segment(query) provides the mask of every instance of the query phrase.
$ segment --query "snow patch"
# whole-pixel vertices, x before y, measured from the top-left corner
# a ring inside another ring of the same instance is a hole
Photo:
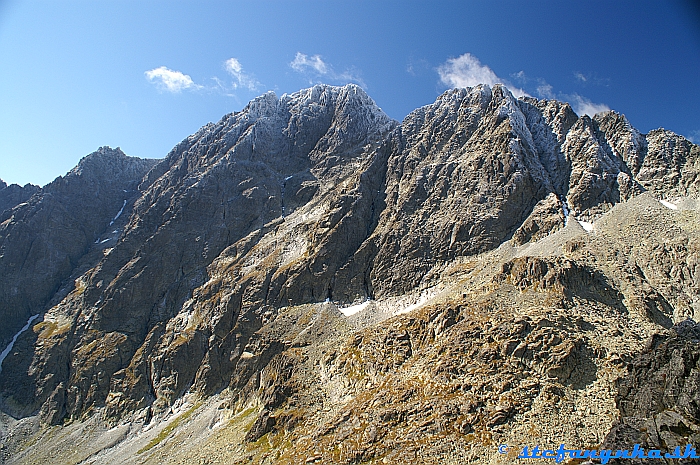
[[[367,301],[349,307],[343,308],[339,308],[339,311],[345,315],[346,316],[350,316],[355,314],[358,313],[363,310],[369,305],[371,301],[367,299]]]
[[[568,206],[565,200],[562,200],[562,208],[565,219],[565,225],[568,224],[569,214],[570,214]]]
[[[578,222],[582,227],[582,228],[588,232],[589,232],[593,231],[594,227],[594,224],[589,222],[577,220]]]
[[[426,292],[422,293],[416,302],[401,309],[394,312],[395,315],[403,314],[408,313],[422,306],[429,300],[433,298],[437,294],[434,290],[431,292]]]
[[[348,317],[364,311],[367,316],[370,320],[375,317],[384,315],[383,319],[402,314],[408,313],[421,307],[433,299],[442,291],[442,287],[437,286],[418,293],[416,292],[398,297],[391,297],[379,300],[368,299],[363,302],[359,303],[343,308],[337,308],[343,315]]]
[[[285,179],[283,180],[287,181],[293,177],[293,175],[292,175],[285,177]]]
[[[14,337],[2,353],[0,353],[0,373],[2,370],[2,363],[7,356],[13,348],[14,344],[20,335],[29,328],[32,322],[37,319],[41,315],[37,314],[30,317],[27,322]]]
[[[667,201],[663,200],[659,200],[660,203],[666,207],[672,210],[677,210],[678,208],[678,206],[677,205]]]
[[[124,200],[121,208],[114,218],[113,219],[109,224],[109,226],[112,226],[114,223],[121,215],[122,214],[127,202],[127,200]]]

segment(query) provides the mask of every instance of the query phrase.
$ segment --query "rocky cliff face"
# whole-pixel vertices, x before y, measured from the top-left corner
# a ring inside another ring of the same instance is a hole
[[[139,196],[137,189],[138,183],[156,161],[136,159],[125,155],[118,149],[103,148],[86,157],[70,172],[42,188],[34,186],[8,186],[0,191],[2,213],[0,217],[0,312],[3,322],[0,332],[0,341],[4,347],[30,316],[46,310],[46,305],[54,298],[95,242],[99,243],[103,234],[111,234],[107,230],[116,214]]]
[[[36,311],[44,316],[18,339],[0,374],[3,410],[17,417],[39,413],[43,423],[86,420],[96,413],[109,424],[160,419],[188,392],[210,399],[226,393],[229,410],[255,404],[259,411],[241,439],[313,437],[338,454],[318,460],[347,463],[385,458],[408,461],[418,436],[460,444],[504,433],[504,427],[552,396],[571,406],[576,392],[612,386],[616,370],[642,346],[634,341],[700,312],[696,213],[691,199],[667,223],[669,236],[659,237],[654,228],[639,232],[669,210],[654,199],[698,198],[700,148],[663,129],[643,136],[614,111],[580,119],[565,102],[515,98],[502,86],[450,90],[400,123],[390,120],[358,86],[319,86],[281,97],[269,93],[184,140],[157,166],[105,149],[85,158],[77,168],[2,215],[0,273],[4,272],[1,315],[13,315],[6,340]],[[359,313],[345,318],[337,309],[354,303]],[[440,416],[430,421],[419,406],[431,405]],[[600,440],[607,431],[604,422],[590,426]],[[422,310],[382,323],[389,316],[423,306]],[[281,450],[279,460],[307,459]],[[313,443],[296,451],[314,457]],[[551,381],[537,382],[535,374],[545,372]],[[441,292],[444,297],[425,305],[427,298]],[[612,396],[601,394],[600,401],[615,404]],[[581,228],[594,223],[591,235]],[[506,376],[494,386],[496,373]]]
[[[4,181],[0,180],[0,211],[4,211],[22,203],[26,202],[29,198],[40,190],[39,186],[28,184],[24,186],[20,186],[16,184],[7,185]]]
[[[260,236],[299,208],[319,199],[349,204],[349,196],[341,196],[348,178],[357,176],[372,150],[395,125],[357,86],[343,88],[317,87],[280,99],[269,93],[253,101],[242,113],[229,115],[216,125],[208,125],[176,147],[167,158],[144,178],[127,223],[95,266],[78,278],[72,292],[49,312],[35,331],[37,353],[17,357],[17,370],[34,376],[11,377],[13,360],[6,362],[4,386],[10,384],[11,404],[34,410],[46,401],[55,406],[46,417],[58,422],[66,413],[74,417],[96,405],[104,405],[110,392],[109,405],[124,401],[130,406],[147,406],[157,398],[168,404],[190,385],[208,348],[210,335],[193,330],[194,341],[180,335],[173,341],[173,325],[181,324],[184,305],[193,306],[192,293],[209,279],[206,268],[226,247],[252,246],[249,235]],[[247,279],[252,283],[241,291],[252,295],[234,298],[229,307],[231,312],[241,312],[241,304],[260,314],[273,269],[259,269]],[[294,301],[326,299],[327,288],[297,289]],[[108,219],[85,235],[86,241],[69,244],[81,250],[108,225]],[[260,316],[252,317],[245,335],[258,328]],[[222,380],[215,378],[204,382],[211,389],[217,389]],[[324,206],[317,209],[337,223],[337,212],[330,214]],[[236,350],[229,339],[225,345],[229,352]],[[121,207],[115,201],[111,211]]]

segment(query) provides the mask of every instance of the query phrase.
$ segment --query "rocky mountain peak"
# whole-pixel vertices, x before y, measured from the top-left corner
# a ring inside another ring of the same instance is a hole
[[[633,128],[625,116],[614,111],[598,113],[594,118],[600,131],[609,135],[607,138],[608,143],[615,154],[624,161],[633,175],[637,176],[645,158],[648,149],[646,140],[639,131]]]
[[[118,146],[115,150],[108,146],[104,146],[99,148],[94,152],[85,156],[81,159],[76,167],[71,170],[68,174],[80,175],[84,170],[97,170],[102,167],[107,165],[112,161],[122,160],[127,158],[127,156]]]
[[[120,191],[136,191],[139,182],[145,173],[156,164],[158,160],[148,159],[140,159],[125,155],[120,148],[113,149],[106,146],[82,158],[76,167],[63,176],[57,178],[42,189],[42,194],[61,197],[75,197],[80,192],[80,196],[92,196],[103,199],[121,197]]]
[[[36,193],[40,191],[40,187],[28,183],[23,186],[16,184],[7,185],[4,181],[0,180],[0,222],[3,221],[4,212],[18,205],[27,201]]]

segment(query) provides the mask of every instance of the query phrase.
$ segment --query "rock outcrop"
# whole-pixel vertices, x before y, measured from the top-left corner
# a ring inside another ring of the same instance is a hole
[[[603,447],[614,450],[631,450],[637,443],[647,451],[654,449],[673,453],[678,446],[684,453],[687,445],[694,447],[700,442],[700,412],[698,408],[700,397],[700,373],[697,368],[700,357],[700,327],[692,320],[687,320],[675,325],[671,330],[652,336],[645,348],[627,367],[627,374],[618,381],[618,395],[616,401],[620,417],[605,439]],[[614,460],[609,463],[621,463],[643,464],[645,460]],[[684,464],[697,463],[697,459],[686,458],[676,462]],[[677,463],[667,459],[664,463]]]
[[[3,212],[29,200],[34,194],[40,191],[40,187],[30,184],[23,186],[16,184],[7,185],[4,181],[0,180],[0,212]]]

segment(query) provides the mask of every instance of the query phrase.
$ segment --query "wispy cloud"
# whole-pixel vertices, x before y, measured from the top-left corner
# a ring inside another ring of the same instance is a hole
[[[611,110],[606,103],[594,103],[589,99],[577,93],[569,94],[555,91],[554,87],[541,78],[531,78],[525,75],[524,71],[521,71],[510,76],[515,79],[524,86],[529,85],[529,88],[535,87],[535,95],[542,99],[555,99],[569,103],[578,115],[585,115],[593,116],[597,113]],[[604,82],[596,78],[592,78],[579,73],[574,73],[578,80],[582,82]]]
[[[194,83],[190,76],[179,71],[171,70],[164,66],[159,67],[145,72],[145,75],[148,80],[153,83],[161,90],[179,94],[182,90],[200,88],[202,87]]]
[[[691,142],[694,144],[700,144],[700,130],[695,130],[690,132],[686,138]]]
[[[243,71],[241,63],[235,58],[230,58],[223,63],[223,69],[234,79],[231,81],[214,76],[210,79],[215,83],[212,85],[202,85],[195,83],[190,76],[179,71],[172,70],[164,66],[144,72],[148,81],[156,85],[159,90],[174,93],[179,93],[185,90],[197,90],[212,93],[221,93],[227,96],[236,97],[233,93],[236,89],[242,88],[252,91],[256,91],[263,85],[254,78],[254,76]]]
[[[406,72],[412,76],[417,76],[427,71],[432,71],[432,67],[426,59],[422,58],[416,58],[412,55],[411,55],[407,64],[406,68]]]
[[[522,70],[517,73],[515,73],[511,74],[511,78],[515,80],[516,82],[520,82],[521,84],[525,84],[527,80],[527,78],[524,71],[523,72]]]
[[[506,80],[497,76],[490,67],[481,63],[478,58],[469,53],[466,53],[456,58],[450,58],[437,69],[441,82],[446,85],[452,87],[472,87],[479,84],[487,84],[491,86],[500,83],[506,85],[513,94],[517,97],[528,95],[525,91],[513,85]]]
[[[244,72],[241,63],[235,58],[230,58],[224,62],[224,69],[234,78],[233,87],[235,89],[239,87],[244,87],[251,91],[257,91],[261,84],[252,76]]]
[[[536,93],[540,98],[545,99],[555,99],[556,97],[552,86],[546,82],[542,81],[536,88]]]
[[[309,56],[298,51],[294,59],[290,64],[293,69],[299,72],[303,72],[312,70],[319,74],[323,75],[328,74],[329,70],[328,65],[323,60],[320,55]]]
[[[602,77],[599,76],[595,73],[583,73],[579,71],[574,71],[573,74],[576,83],[585,87],[590,86],[588,85],[597,86],[608,87],[611,81],[610,78]]]
[[[594,103],[589,99],[578,94],[566,95],[562,94],[563,99],[569,102],[572,106],[575,112],[579,115],[584,115],[593,116],[597,113],[611,110],[609,106],[603,103]]]
[[[300,73],[308,76],[311,83],[324,80],[336,83],[344,83],[355,82],[363,87],[367,87],[357,71],[353,70],[346,70],[342,72],[336,72],[333,67],[328,63],[318,54],[310,56],[297,51],[294,60],[288,64],[291,68]]]

